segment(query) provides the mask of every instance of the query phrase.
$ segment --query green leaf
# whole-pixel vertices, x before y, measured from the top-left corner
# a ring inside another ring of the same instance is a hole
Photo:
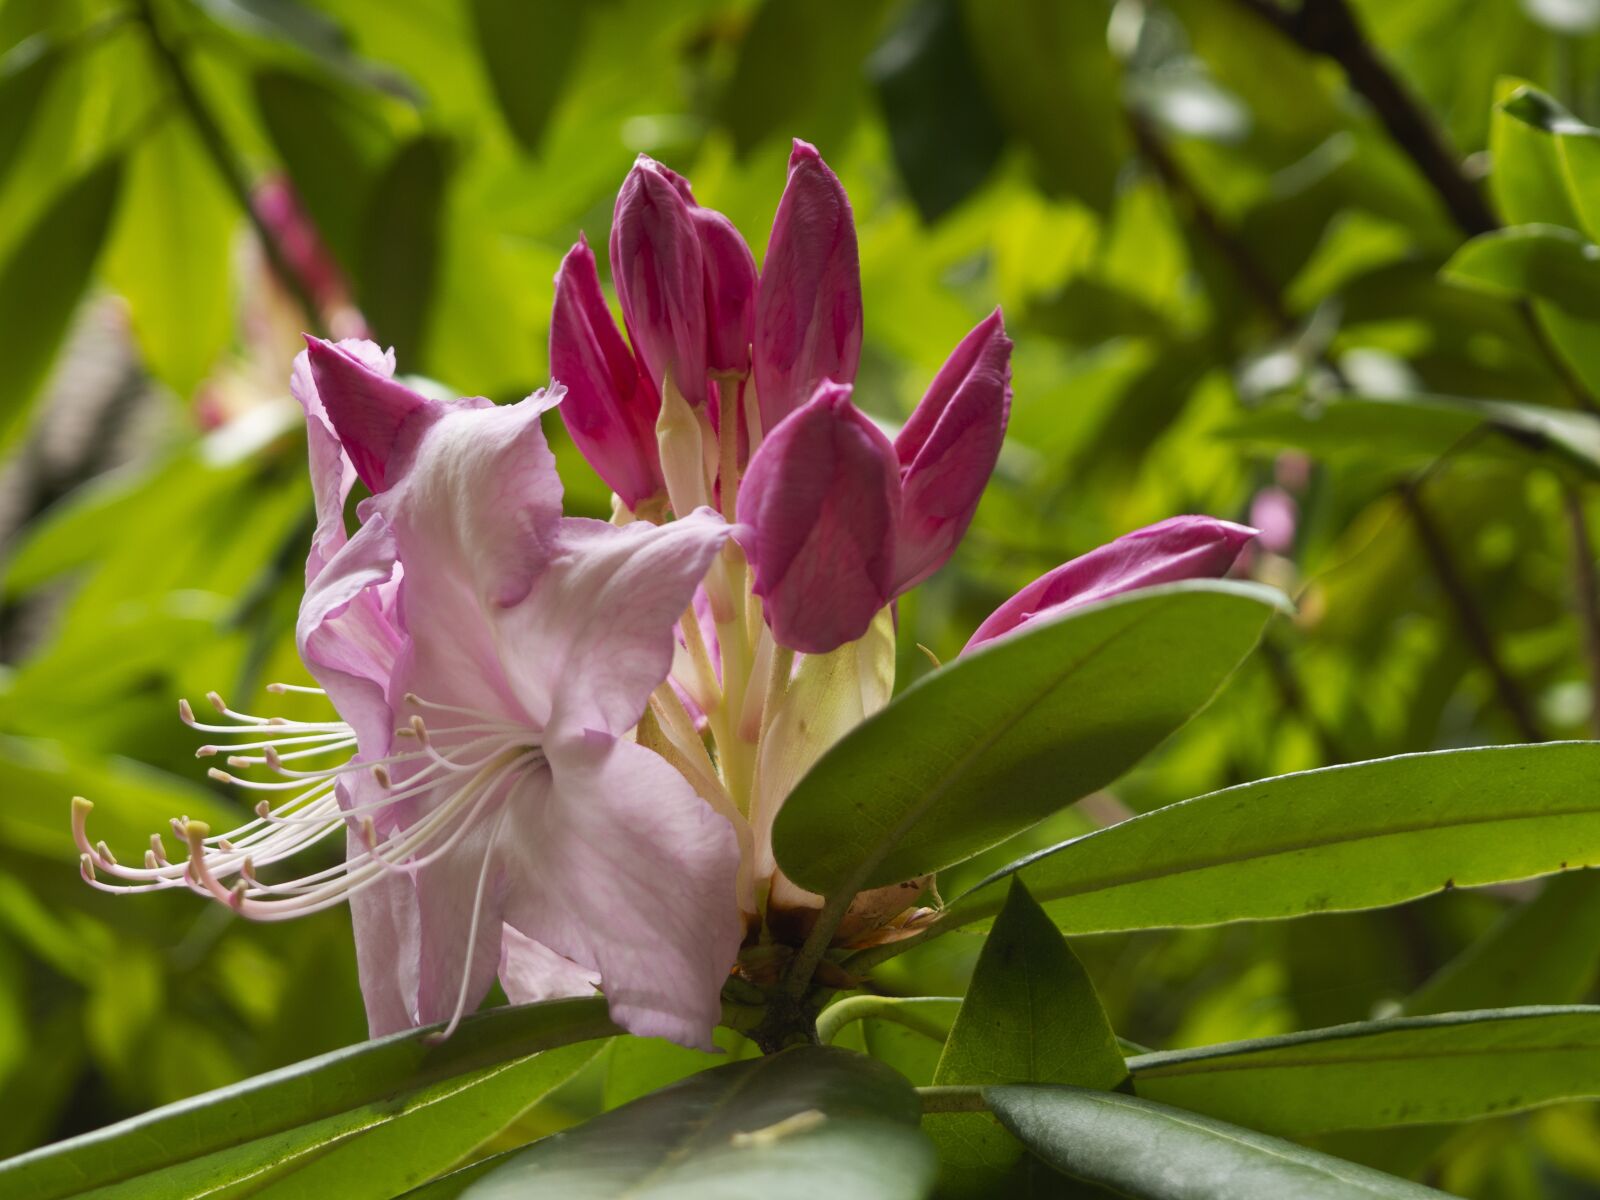
[[[1511,463],[1526,469],[1541,461],[1552,462],[1579,476],[1600,480],[1600,420],[1587,413],[1519,403],[1463,397],[1414,395],[1391,397],[1344,396],[1313,408],[1274,405],[1244,415],[1219,430],[1222,436],[1257,445],[1303,449],[1317,455],[1376,459],[1400,466],[1423,465],[1446,454]]]
[[[1600,131],[1575,122],[1562,126],[1555,134],[1555,141],[1569,195],[1579,222],[1579,228],[1592,239],[1600,238]]]
[[[522,0],[473,0],[470,5],[480,58],[501,114],[517,142],[530,154],[538,151],[546,128],[582,52],[588,25],[589,4],[568,2],[530,4]],[[539,69],[529,69],[529,48],[536,48]]]
[[[18,240],[8,260],[0,265],[0,362],[7,364],[0,376],[0,445],[15,426],[23,407],[42,383],[91,276],[115,209],[122,172],[120,160],[111,159],[93,168],[65,187]]]
[[[979,89],[952,85],[952,81],[975,80],[978,71],[968,48],[959,0],[917,0],[887,34],[867,61],[866,69],[878,92],[896,165],[923,219],[932,222],[954,207],[982,184],[997,163],[1003,148],[1004,132]]]
[[[237,208],[185,122],[170,117],[143,139],[131,154],[116,228],[107,251],[106,273],[110,283],[129,302],[131,322],[147,367],[181,397],[188,397],[207,374],[232,335],[234,325],[230,275],[233,234],[239,219]]]
[[[1067,933],[1192,926],[1386,906],[1441,890],[1528,878],[1600,862],[1600,799],[1592,783],[1600,770],[1600,742],[1566,742],[1420,753],[1297,773],[1230,788],[1149,812],[1013,863],[953,902],[945,919],[959,925],[999,910],[998,881],[1018,873]]]
[[[256,108],[301,202],[331,252],[348,271],[355,271],[369,198],[395,142],[381,113],[363,96],[318,77],[274,67],[257,74],[252,81]]]
[[[1600,872],[1576,871],[1547,879],[1538,895],[1510,909],[1491,930],[1470,944],[1402,1003],[1407,1015],[1435,1014],[1484,1008],[1579,1000],[1587,994],[1600,966]]]
[[[0,60],[0,181],[5,179],[40,109],[45,94],[61,67],[65,51],[60,43],[43,34],[37,34],[12,47]]]
[[[928,1193],[934,1170],[932,1149],[917,1128],[921,1105],[910,1084],[890,1069],[864,1056],[828,1047],[799,1047],[778,1054],[717,1067],[633,1102],[578,1127],[497,1159],[490,1168],[472,1168],[465,1190],[429,1189],[424,1196],[456,1195],[475,1200],[547,1195],[572,1198],[626,1196],[638,1200],[658,1197],[759,1196],[772,1200],[857,1200],[914,1200]]]
[[[1553,132],[1580,124],[1548,95],[1516,80],[1500,80],[1496,91],[1504,97],[1496,104],[1491,118],[1489,146],[1492,165],[1490,187],[1495,204],[1506,224],[1514,226],[1539,223],[1578,229],[1579,221]]]
[[[1127,1078],[1128,1068],[1091,981],[1065,940],[1020,883],[1013,883],[1002,911],[987,938],[966,997],[957,1016],[934,1075],[934,1086],[1030,1083],[1060,1083],[1100,1089],[1114,1089]],[[925,1116],[923,1125],[939,1149],[941,1185],[950,1194],[1027,1195],[1037,1166],[988,1113],[953,1113]],[[1038,1181],[1038,1195],[1054,1194],[1048,1181]]]
[[[1032,1151],[1061,1172],[1139,1200],[1423,1200],[1446,1194],[1221,1121],[1120,1094],[1056,1086],[1015,1086],[984,1089],[985,1099],[1000,1121]]]
[[[207,1181],[243,1179],[406,1111],[410,1106],[436,1102],[451,1091],[433,1086],[477,1071],[486,1082],[495,1067],[551,1048],[614,1035],[604,1000],[596,997],[501,1009],[466,1019],[447,1042],[434,1043],[431,1029],[411,1031],[344,1049],[172,1105],[95,1132],[60,1142],[0,1164],[0,1191],[41,1200],[55,1200],[113,1184],[128,1183],[125,1195],[173,1196],[173,1181],[196,1187]],[[191,1165],[160,1181],[139,1179],[181,1164]]]
[[[1040,178],[1048,189],[1073,195],[1104,214],[1110,207],[1115,181],[1129,150],[1125,119],[1120,109],[1121,81],[1106,40],[1110,6],[1100,0],[1079,0],[1065,5],[1054,0],[1015,0],[1001,5],[965,0],[967,33],[982,73],[981,85],[1009,131],[1032,151]],[[964,90],[970,81],[951,80],[949,87]]]
[[[1600,1007],[1507,1008],[1503,1009],[1362,1022],[1269,1038],[1138,1056],[1128,1061],[1137,1095],[1289,1138],[1340,1130],[1456,1122],[1600,1095]]]
[[[1254,585],[1222,581],[1192,581],[1129,594],[1050,620],[964,656],[919,681],[834,746],[799,783],[776,818],[773,847],[790,879],[818,893],[889,885],[967,859],[1118,777],[1204,706],[1257,640],[1270,614],[1285,604],[1277,592]]]
[[[862,87],[858,63],[877,35],[886,0],[813,0],[799,4],[784,0],[766,0],[757,9],[740,44],[737,61],[717,107],[718,120],[731,132],[736,152],[744,157],[772,135],[795,133],[820,146],[825,154],[846,136]]]
[[[402,146],[372,188],[358,242],[356,289],[361,308],[379,339],[395,348],[398,361],[420,368],[435,280],[439,268],[440,228],[450,166],[450,143],[438,135],[420,135]]]
[[[1600,248],[1575,231],[1554,225],[1526,224],[1477,236],[1465,245],[1441,269],[1442,279],[1504,298],[1545,299],[1575,317],[1600,320]]]

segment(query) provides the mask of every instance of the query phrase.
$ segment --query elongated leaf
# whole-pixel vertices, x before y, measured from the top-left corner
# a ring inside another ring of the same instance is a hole
[[[985,1089],[985,1098],[1002,1123],[1038,1156],[1064,1174],[1112,1188],[1137,1200],[1373,1200],[1438,1200],[1444,1193],[1230,1124],[1125,1095],[1057,1086],[1016,1086]]]
[[[96,1200],[226,1200],[246,1196],[263,1200],[290,1200],[310,1196],[337,1196],[351,1200],[385,1200],[448,1169],[565,1081],[600,1051],[603,1042],[567,1046],[468,1073],[109,1186],[89,1193]]]
[[[969,51],[960,0],[917,0],[886,35],[867,62],[866,69],[878,92],[897,168],[924,220],[933,221],[954,207],[983,182],[998,161],[1004,145],[1004,131],[979,89],[952,85],[953,81],[976,80],[978,71]]]
[[[123,1182],[251,1142],[254,1149],[243,1158],[229,1159],[228,1172],[243,1174],[252,1161],[259,1172],[299,1149],[347,1135],[399,1110],[432,1085],[567,1044],[615,1034],[602,999],[585,998],[503,1009],[467,1019],[447,1042],[433,1044],[428,1029],[403,1033],[328,1054],[0,1163],[0,1193],[52,1200]],[[142,1192],[136,1186],[124,1194],[172,1196],[172,1191]]]
[[[530,4],[517,0],[473,0],[470,6],[480,56],[502,116],[520,146],[531,154],[539,149],[545,130],[581,52],[588,24],[589,4],[565,2]],[[529,70],[529,52],[538,54],[539,70]]]
[[[378,338],[394,346],[399,361],[420,365],[439,262],[442,217],[450,165],[449,144],[439,136],[422,135],[403,145],[373,186],[358,239],[356,288],[360,304]]]
[[[1515,226],[1541,223],[1579,229],[1578,213],[1563,170],[1558,146],[1551,134],[1558,128],[1579,124],[1546,93],[1522,82],[1502,80],[1496,91],[1502,96],[1491,115],[1490,151],[1494,166],[1490,178],[1491,193],[1505,223]]]
[[[1600,743],[1570,742],[1414,754],[1276,777],[1181,802],[1046,850],[1010,865],[954,902],[947,920],[959,923],[995,913],[1002,902],[997,882],[1018,872],[1064,931],[1081,932],[1204,925],[1384,906],[1453,887],[1529,878],[1600,862],[1600,800],[1593,783],[1600,774]]]
[[[6,364],[0,375],[0,443],[14,425],[20,411],[41,384],[90,278],[115,208],[122,173],[120,160],[109,160],[80,176],[52,201],[32,227],[21,234],[9,259],[0,265],[0,361]]]
[[[144,137],[131,155],[117,226],[108,248],[106,272],[112,286],[128,301],[132,325],[148,368],[182,397],[188,397],[206,375],[232,334],[234,325],[230,279],[232,239],[240,214],[186,123],[172,116]]]
[[[774,844],[779,863],[797,884],[826,895],[848,882],[869,888],[915,877],[972,856],[1119,777],[1204,705],[1256,642],[1270,614],[1284,602],[1277,592],[1254,585],[1220,581],[1193,581],[1147,590],[1089,606],[968,654],[920,681],[834,746],[799,783],[774,822]]]
[[[1494,928],[1471,944],[1403,1002],[1403,1010],[1410,1015],[1434,1014],[1504,1006],[1574,1002],[1586,996],[1600,966],[1600,872],[1582,871],[1549,878],[1538,896],[1508,911]]]
[[[1104,212],[1109,205],[1116,177],[1127,148],[1126,124],[1119,109],[1121,86],[1106,38],[1110,6],[1101,0],[1061,4],[1051,0],[1019,0],[999,5],[964,0],[967,32],[982,74],[980,81],[951,80],[952,88],[981,86],[1010,132],[1033,152],[1040,178],[1049,189],[1070,194]]]
[[[1398,467],[1424,464],[1445,454],[1494,459],[1527,467],[1541,461],[1559,466],[1576,476],[1600,480],[1600,421],[1586,413],[1526,404],[1461,397],[1419,395],[1399,397],[1342,397],[1312,410],[1278,405],[1261,409],[1236,420],[1221,430],[1224,436],[1259,445],[1294,447],[1321,455],[1345,455],[1394,463]]]
[[[0,58],[0,182],[5,179],[41,105],[43,97],[58,73],[66,52],[61,44],[43,34],[36,34],[13,47]]]
[[[987,938],[966,997],[950,1033],[934,1076],[934,1085],[1057,1083],[1104,1089],[1115,1088],[1125,1080],[1129,1071],[1092,984],[1065,940],[1021,884],[1012,883],[1005,906]],[[1038,1163],[987,1113],[954,1113],[925,1116],[924,1125],[939,1151],[941,1184],[950,1195],[1054,1195],[1060,1181],[1042,1178]]]
[[[490,1168],[472,1168],[465,1188],[452,1192],[448,1180],[422,1195],[459,1195],[470,1200],[495,1200],[545,1195],[578,1200],[626,1195],[634,1200],[662,1197],[759,1196],[772,1200],[909,1200],[926,1195],[933,1178],[933,1153],[917,1127],[921,1106],[910,1084],[888,1068],[864,1056],[826,1047],[799,1047],[776,1055],[730,1064],[697,1075],[573,1129],[497,1159]]]
[[[1128,1062],[1137,1095],[1287,1137],[1350,1129],[1456,1122],[1566,1100],[1600,1096],[1600,1006],[1505,1009],[1364,1022],[1276,1037],[1135,1057]]]
[[[1463,246],[1441,270],[1441,276],[1448,281],[1496,295],[1549,301],[1573,316],[1600,320],[1600,248],[1572,229],[1550,225],[1522,225],[1481,235]]]

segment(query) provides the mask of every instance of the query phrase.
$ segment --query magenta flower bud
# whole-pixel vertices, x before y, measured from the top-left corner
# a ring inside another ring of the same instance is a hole
[[[706,398],[706,313],[703,258],[685,181],[642,154],[621,187],[615,207],[609,247],[612,271],[629,337],[654,387],[661,389],[669,368],[674,383],[692,407]]]
[[[609,312],[601,288],[594,255],[582,236],[564,259],[558,272],[550,335],[551,376],[568,390],[558,411],[573,441],[588,462],[631,510],[665,489],[659,458],[655,426],[660,406],[659,395],[641,371]]]
[[[901,469],[902,499],[897,535],[895,593],[900,594],[927,578],[947,561],[967,529],[998,458],[1011,402],[1010,369],[1011,340],[1005,334],[1001,312],[998,308],[960,342],[945,363],[894,443]]]
[[[706,360],[709,371],[744,376],[750,368],[750,347],[753,336],[758,274],[750,249],[732,222],[715,210],[696,206],[689,211],[700,240],[704,272],[706,324]]]
[[[813,398],[767,434],[751,461],[738,495],[738,517],[747,528],[742,538],[754,570],[754,592],[763,598],[767,621],[778,644],[807,653],[825,653],[863,636],[875,615],[889,600],[894,554],[894,516],[898,506],[898,467],[890,441],[850,402],[850,386],[826,383],[818,387]]]
[[[441,406],[404,386],[376,367],[371,359],[357,354],[350,343],[337,344],[306,335],[307,353],[311,375],[327,416],[360,480],[374,493],[385,491],[403,469],[416,443],[441,414]]]
[[[1190,515],[1171,518],[1130,533],[1055,568],[1015,594],[982,623],[963,650],[963,654],[1039,619],[1135,590],[1187,579],[1223,576],[1257,531],[1248,527],[1205,516]]]
[[[788,183],[778,207],[759,284],[754,331],[754,372],[764,430],[770,430],[811,396],[821,380],[852,384],[858,367],[862,337],[862,307],[858,252],[852,213],[843,187],[812,146],[796,139],[790,160]]]

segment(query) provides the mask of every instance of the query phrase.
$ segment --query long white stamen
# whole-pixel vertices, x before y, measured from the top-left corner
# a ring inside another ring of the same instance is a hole
[[[304,722],[255,716],[233,710],[215,693],[208,695],[213,707],[232,724],[201,725],[186,702],[180,702],[180,716],[190,727],[239,739],[200,747],[201,758],[226,752],[230,767],[266,769],[280,777],[275,781],[248,779],[214,768],[208,774],[241,788],[293,793],[279,800],[256,804],[255,818],[225,833],[213,834],[207,824],[184,817],[172,821],[174,834],[187,845],[187,858],[174,864],[155,835],[137,867],[120,865],[104,842],[90,844],[86,827],[89,801],[74,800],[73,829],[84,879],[100,890],[142,892],[186,885],[256,919],[275,920],[314,912],[341,902],[394,872],[411,873],[451,852],[504,798],[507,783],[545,762],[532,730],[482,710],[406,697],[413,706],[466,720],[432,726],[416,715],[395,734],[414,738],[413,748],[371,762],[352,757],[311,771],[285,765],[356,749],[354,730],[342,721]],[[351,828],[367,848],[342,862],[279,884],[261,881],[258,871]],[[374,818],[435,793],[440,799],[407,825],[380,836]],[[378,798],[341,808],[340,781],[369,771],[384,790]],[[321,690],[283,684],[268,690],[314,694]],[[391,768],[404,768],[404,778],[391,779]]]
[[[500,831],[505,815],[503,809],[491,830],[480,868],[474,896],[472,916],[465,948],[461,980],[453,1013],[445,1028],[433,1037],[438,1041],[446,1039],[454,1032],[463,1016],[472,975],[473,961],[482,913],[484,894]]]

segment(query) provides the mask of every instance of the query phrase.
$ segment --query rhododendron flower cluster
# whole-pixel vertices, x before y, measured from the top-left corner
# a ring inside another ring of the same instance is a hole
[[[958,343],[904,426],[892,438],[855,403],[863,314],[853,215],[841,184],[812,146],[797,141],[761,270],[737,230],[669,169],[642,157],[618,194],[608,253],[624,328],[612,320],[593,251],[581,237],[560,266],[551,329],[552,386],[514,405],[429,399],[395,380],[393,357],[368,341],[308,341],[291,384],[305,411],[317,519],[297,629],[300,655],[319,686],[334,711],[325,721],[289,721],[237,712],[213,695],[218,720],[184,719],[217,739],[198,753],[227,759],[212,775],[262,797],[252,820],[224,834],[187,819],[173,822],[182,855],[154,836],[141,866],[125,865],[87,833],[88,801],[73,806],[84,877],[104,889],[193,888],[254,919],[279,919],[349,902],[372,1032],[458,1020],[482,1001],[497,976],[513,1002],[601,989],[624,1029],[707,1047],[730,972],[762,987],[809,930],[822,900],[786,881],[771,852],[772,821],[797,781],[829,746],[890,700],[894,682],[894,600],[946,563],[969,524],[998,456],[1011,405],[1010,343],[997,310]],[[1179,517],[1126,536],[1047,574],[998,609],[974,634],[966,653],[1074,607],[1144,586],[1226,571],[1252,531],[1208,517]],[[541,419],[551,408],[616,497],[610,523],[568,517]],[[834,937],[854,947],[907,935],[926,919],[920,879],[858,896]],[[344,860],[291,878],[278,865],[333,836],[345,842]],[[347,536],[344,506],[358,479],[370,493]]]

